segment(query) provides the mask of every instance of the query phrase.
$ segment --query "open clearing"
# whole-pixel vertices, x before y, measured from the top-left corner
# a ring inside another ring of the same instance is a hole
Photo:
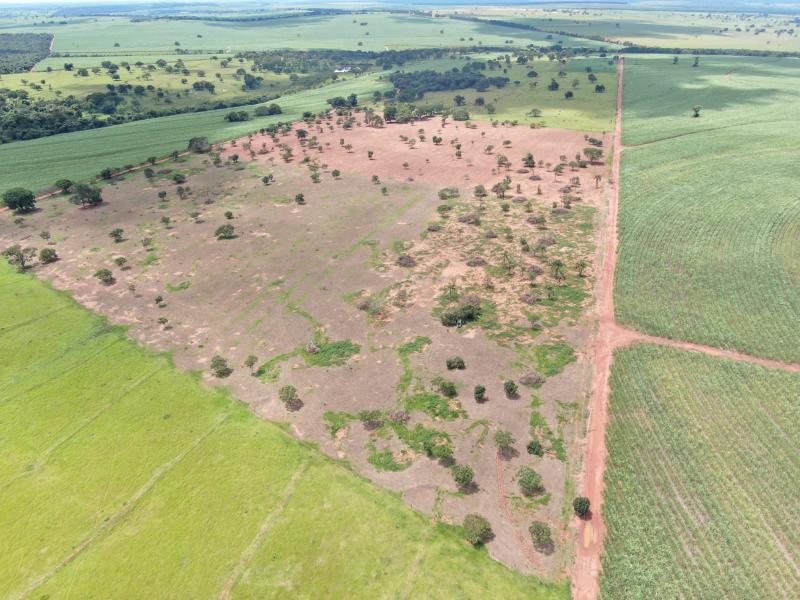
[[[611,422],[607,433],[609,454],[603,513],[608,527],[601,583],[603,596],[614,598],[668,597],[791,598],[800,594],[800,513],[787,503],[800,484],[800,466],[797,461],[800,427],[796,403],[800,393],[800,375],[644,344],[617,351],[612,375]]]
[[[66,297],[30,277],[13,273],[4,265],[0,267],[0,346],[6,359],[0,369],[0,431],[5,447],[0,464],[0,494],[3,562],[0,568],[0,594],[10,599],[24,595],[78,598],[108,595],[110,590],[135,589],[138,595],[208,597],[231,589],[233,597],[266,597],[288,593],[306,597],[358,595],[374,597],[412,596],[435,589],[436,597],[476,596],[499,592],[505,597],[566,598],[564,586],[548,586],[514,573],[464,544],[455,529],[436,525],[342,467],[297,442],[278,427],[253,416],[223,393],[211,391],[171,366],[167,360],[143,350]]]
[[[264,417],[290,421],[296,436],[317,442],[329,455],[348,459],[356,469],[382,485],[401,492],[408,503],[448,522],[460,522],[468,512],[481,512],[491,521],[496,537],[488,546],[491,555],[522,571],[561,577],[571,556],[565,535],[587,384],[587,364],[581,354],[590,330],[581,315],[591,301],[594,215],[603,189],[603,164],[571,169],[557,177],[551,167],[587,147],[583,134],[561,130],[479,126],[423,121],[413,125],[345,128],[332,118],[273,139],[261,135],[226,145],[219,168],[200,156],[162,166],[172,169],[148,182],[140,172],[104,190],[106,204],[82,211],[56,196],[19,226],[5,225],[1,234],[5,242],[40,243],[39,232],[46,229],[62,259],[38,272],[114,322],[131,325],[131,336],[153,347],[173,351],[177,366],[207,371],[210,357],[220,353],[236,371],[223,382]],[[553,552],[535,553],[526,529],[534,517],[549,522],[555,531]],[[480,319],[463,329],[443,327],[440,315],[466,303],[480,305]],[[453,483],[446,456],[435,446],[446,446],[454,460],[474,468],[476,485],[464,492]],[[532,466],[543,477],[544,491],[529,498],[521,494],[514,477],[521,466]],[[471,189],[480,183],[488,188],[505,177],[510,179],[507,199],[474,198]],[[279,386],[295,385],[304,407],[290,413],[278,399]],[[513,433],[515,448],[500,459],[492,438],[499,429]],[[113,268],[116,284],[105,287],[92,275],[101,267]],[[225,222],[234,225],[237,239],[214,240],[214,231]],[[179,198],[170,177],[183,172],[191,192]],[[447,371],[445,360],[462,356],[467,369]],[[524,448],[532,438],[542,445],[544,456],[529,455]],[[456,384],[456,398],[443,396],[442,379]],[[526,152],[536,155],[536,167],[519,170]],[[517,395],[503,392],[506,379],[521,383]],[[476,401],[472,391],[477,384],[485,386],[487,401]],[[255,376],[242,365],[249,355],[256,355]],[[107,233],[120,227],[124,240],[114,244]],[[497,167],[501,152],[516,166]],[[128,259],[122,270],[112,262],[118,256]],[[293,149],[290,163],[281,159],[286,147]],[[260,179],[267,173],[276,179],[266,187]],[[308,128],[303,146],[295,133]],[[305,205],[295,204],[297,193],[304,194]]]
[[[770,60],[702,57],[700,67],[692,68],[688,60],[673,65],[670,56],[626,58],[625,105],[625,144],[646,144],[626,149],[622,161],[620,216],[620,251],[615,294],[616,316],[622,323],[647,333],[710,345],[789,362],[800,362],[800,345],[795,334],[800,328],[800,245],[796,244],[800,223],[800,208],[796,194],[796,163],[794,150],[800,145],[800,114],[796,110],[800,64],[793,59]],[[703,105],[700,118],[691,118],[691,106]]]

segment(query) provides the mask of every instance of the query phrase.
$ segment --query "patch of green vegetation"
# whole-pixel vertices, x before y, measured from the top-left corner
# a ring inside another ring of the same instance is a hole
[[[411,462],[397,462],[391,450],[386,449],[386,450],[379,451],[373,447],[370,449],[370,453],[367,460],[371,464],[379,471],[399,472],[406,469],[410,466]]]
[[[170,292],[174,292],[172,293],[183,291],[187,289],[191,286],[191,281],[183,281],[176,285],[169,283],[166,284],[166,289]]]
[[[538,496],[530,497],[526,497],[518,495],[512,495],[509,499],[512,506],[515,510],[536,510],[541,507],[549,504],[552,496],[550,492],[547,492]]]
[[[149,252],[146,256],[141,262],[140,264],[145,267],[150,266],[154,264],[159,261],[159,256],[153,252]]]
[[[538,372],[545,376],[553,376],[562,372],[567,365],[573,362],[577,359],[574,349],[565,341],[555,341],[557,342],[546,343],[535,346],[531,349],[531,354],[536,368]]]
[[[257,369],[256,374],[257,377],[266,383],[276,383],[280,376],[281,371],[280,364],[296,356],[298,352],[294,351],[294,352],[280,354],[270,359],[264,363]]]
[[[349,340],[345,340],[332,342],[320,336],[318,336],[315,342],[318,351],[314,352],[310,352],[305,348],[299,349],[298,352],[304,359],[308,367],[320,367],[339,366],[343,365],[352,357],[360,352],[360,346]]]
[[[403,371],[400,378],[397,389],[402,400],[406,395],[413,379],[413,372],[410,361],[409,354],[422,352],[432,341],[428,336],[418,336],[412,340],[401,345],[396,349]]]
[[[451,400],[433,392],[422,392],[410,396],[405,402],[406,409],[410,411],[421,411],[435,418],[440,418],[446,420],[454,420],[458,418],[467,416],[465,410],[460,407],[455,409],[450,406]]]
[[[327,411],[322,415],[330,432],[332,438],[335,438],[337,433],[348,426],[349,422],[357,418],[353,415],[347,412]]]
[[[450,436],[447,433],[418,424],[412,430],[402,424],[392,422],[389,425],[394,431],[400,440],[413,450],[419,453],[423,453],[433,458],[448,458],[452,456],[452,444]]]

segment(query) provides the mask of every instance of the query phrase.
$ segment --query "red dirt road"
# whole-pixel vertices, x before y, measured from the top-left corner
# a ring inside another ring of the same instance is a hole
[[[611,189],[606,217],[606,224],[601,255],[602,265],[598,272],[597,295],[598,332],[592,350],[593,376],[582,483],[582,495],[588,497],[592,508],[590,517],[580,521],[576,546],[577,552],[572,581],[573,598],[577,600],[592,600],[598,597],[599,589],[600,556],[605,528],[601,514],[606,456],[605,433],[608,420],[609,379],[615,344],[615,330],[613,296],[613,288],[617,251],[617,214],[618,210],[622,121],[622,95],[624,76],[624,58],[620,57],[618,68],[617,112],[614,132]]]

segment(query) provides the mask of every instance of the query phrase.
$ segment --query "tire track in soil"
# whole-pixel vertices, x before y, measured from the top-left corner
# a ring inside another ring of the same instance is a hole
[[[218,600],[228,600],[231,596],[234,589],[246,571],[256,553],[262,545],[274,521],[282,514],[293,495],[299,481],[306,472],[308,465],[308,460],[300,465],[292,476],[286,487],[279,503],[263,520],[254,538],[242,554],[239,560],[218,596]]]
[[[21,591],[8,597],[18,600],[31,595],[37,589],[46,583],[59,572],[76,559],[104,534],[109,533],[135,509],[141,499],[151,491],[153,487],[188,455],[194,450],[223,424],[227,417],[226,413],[214,421],[210,427],[194,440],[177,455],[154,470],[151,478],[142,485],[123,505],[121,509],[109,517],[106,521],[74,547],[73,550],[46,572],[30,581]]]

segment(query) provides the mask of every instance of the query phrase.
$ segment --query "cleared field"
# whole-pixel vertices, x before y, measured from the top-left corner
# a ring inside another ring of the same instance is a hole
[[[601,584],[605,598],[794,598],[800,596],[800,513],[791,501],[800,483],[800,463],[796,454],[800,439],[800,421],[796,405],[800,392],[800,376],[662,347],[642,345],[617,351],[612,376],[611,422],[607,434],[609,457],[603,511],[607,527]]]
[[[245,122],[228,122],[223,118],[232,109],[226,109],[184,114],[140,121],[99,129],[64,134],[0,146],[2,189],[21,186],[41,192],[61,176],[78,180],[93,176],[106,166],[120,167],[127,164],[137,164],[152,156],[163,156],[174,150],[184,150],[190,137],[205,136],[212,142],[220,141],[253,132],[271,123],[299,119],[304,111],[319,111],[327,106],[326,99],[339,95],[358,94],[366,98],[375,90],[389,89],[390,84],[378,81],[376,76],[365,76],[285,96],[277,100],[283,110],[283,114],[270,117],[257,117]],[[254,107],[246,107],[252,113]]]
[[[566,63],[546,59],[530,61],[525,65],[511,64],[503,75],[511,79],[511,83],[500,89],[493,88],[485,92],[466,90],[427,93],[424,97],[426,101],[453,105],[453,98],[458,94],[465,98],[465,107],[471,118],[480,120],[517,121],[522,124],[535,123],[551,127],[588,131],[608,131],[612,130],[616,101],[616,66],[607,58],[575,58]],[[548,86],[554,78],[559,84],[559,90],[549,91]],[[602,93],[595,92],[595,85],[604,84],[606,91]],[[474,105],[477,97],[483,97],[485,104],[481,106]],[[588,67],[597,80],[589,81]],[[565,98],[566,91],[572,92],[573,98]],[[535,78],[527,75],[533,70],[538,74]]]
[[[798,62],[731,58],[704,61],[699,69],[677,65],[673,78],[662,73],[670,57],[626,60],[624,124],[628,143],[662,140],[626,150],[622,157],[619,258],[616,275],[615,306],[619,321],[651,334],[697,342],[793,362],[800,361],[796,333],[800,328],[800,244],[796,235],[800,224],[800,207],[796,195],[796,149],[800,143],[800,117],[786,100],[798,91]],[[709,103],[698,119],[690,117],[690,106]],[[663,110],[653,99],[663,100]],[[678,105],[687,107],[680,115]]]
[[[408,595],[435,572],[436,593],[443,597],[502,591],[503,597],[567,598],[566,585],[549,585],[518,575],[464,544],[457,530],[434,525],[390,494],[380,491],[306,446],[296,443],[278,427],[259,420],[224,394],[204,388],[190,375],[177,372],[166,359],[139,349],[120,332],[31,277],[14,274],[4,265],[0,266],[0,346],[6,359],[0,368],[0,435],[5,442],[0,465],[0,552],[0,594],[8,598],[25,594],[66,598],[105,597],[133,586],[141,596],[206,597],[231,589],[233,597],[332,596],[394,597]]]
[[[796,24],[791,16],[754,14],[694,12],[697,6],[691,5],[683,12],[623,10],[625,11],[572,9],[551,10],[510,8],[506,9],[473,8],[472,13],[534,26],[545,31],[556,32],[560,31],[582,36],[600,36],[605,39],[621,43],[625,42],[645,46],[671,48],[711,48],[786,51],[799,51],[800,47]]]
[[[114,52],[186,49],[190,50],[227,51],[283,48],[300,49],[322,49],[373,50],[465,46],[505,46],[508,39],[521,46],[529,44],[548,45],[555,43],[543,33],[470,22],[376,12],[372,13],[328,16],[309,16],[253,22],[176,21],[164,20],[134,22],[127,18],[115,17],[79,20],[63,25],[25,26],[21,31],[55,33],[54,53]],[[572,40],[566,38],[563,45],[583,46],[592,45],[582,40]],[[14,26],[3,30],[14,33]]]

